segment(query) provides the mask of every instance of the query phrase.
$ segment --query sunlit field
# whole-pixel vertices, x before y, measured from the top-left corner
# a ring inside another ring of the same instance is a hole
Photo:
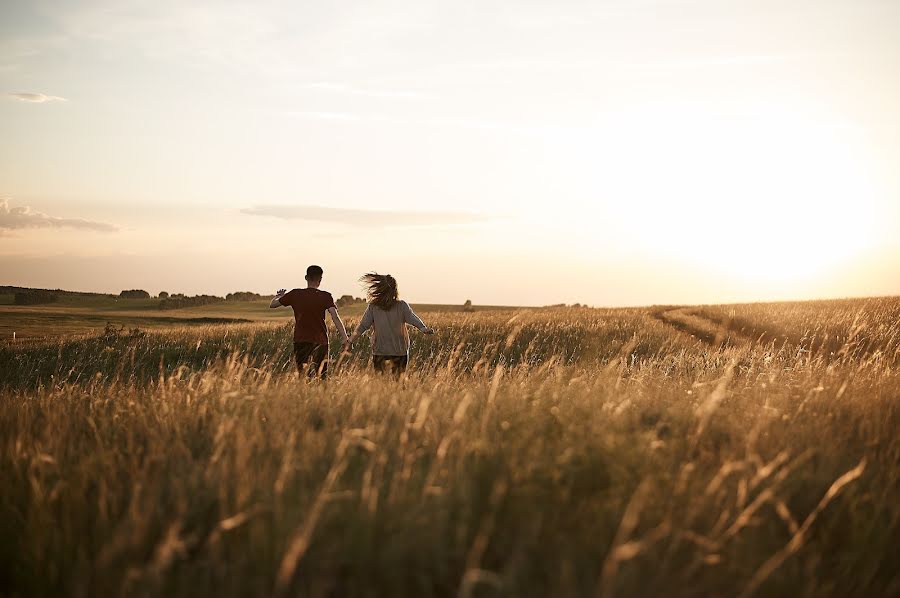
[[[748,596],[899,596],[897,546],[900,530],[900,298],[822,302],[607,310],[582,308],[428,313],[434,336],[414,335],[410,374],[399,382],[369,371],[367,340],[336,360],[328,383],[299,381],[290,354],[290,327],[281,321],[158,329],[112,327],[102,334],[3,343],[0,354],[0,594],[12,596]]]

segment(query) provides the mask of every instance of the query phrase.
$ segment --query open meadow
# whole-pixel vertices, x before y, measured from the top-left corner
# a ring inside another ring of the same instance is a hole
[[[259,322],[289,322],[292,317],[290,309],[269,309],[270,298],[247,301],[220,301],[206,305],[162,311],[159,298],[124,299],[113,296],[89,293],[81,294],[63,294],[51,303],[32,305],[15,305],[13,293],[4,293],[0,286],[0,340],[7,341],[12,339],[27,340],[65,336],[98,334],[108,325],[118,328],[139,328],[143,330],[160,330],[180,327]],[[459,311],[461,306],[417,304],[415,308],[423,313]],[[363,303],[340,307],[344,316],[360,316],[366,307]],[[478,306],[479,311],[505,310],[503,306]]]
[[[113,305],[0,306],[0,595],[11,596],[595,596],[900,596],[900,298],[795,303],[619,309],[417,309],[436,334],[414,335],[410,374],[401,382],[370,372],[368,340],[361,341],[350,356],[339,356],[332,338],[333,376],[327,383],[299,381],[290,356],[290,314],[253,303],[158,312],[149,305],[118,312]],[[352,328],[362,309],[341,310]],[[15,329],[30,331],[23,342],[9,340]]]

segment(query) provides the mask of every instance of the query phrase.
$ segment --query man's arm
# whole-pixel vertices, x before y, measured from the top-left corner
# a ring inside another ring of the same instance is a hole
[[[284,305],[279,301],[286,293],[286,289],[279,289],[270,304],[269,308],[276,308]]]
[[[340,317],[336,307],[329,307],[328,310],[335,325],[341,335],[342,341],[345,347],[349,344],[349,339],[344,323]]]

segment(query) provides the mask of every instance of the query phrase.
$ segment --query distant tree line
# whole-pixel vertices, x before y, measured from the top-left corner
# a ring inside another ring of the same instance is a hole
[[[226,301],[221,297],[210,295],[187,296],[181,293],[177,294],[169,295],[161,300],[159,304],[159,309],[164,310],[178,309],[190,307],[194,307],[217,303]]]
[[[110,294],[27,288],[26,287],[0,286],[0,294],[13,295],[15,305],[33,305],[56,302],[62,297],[68,296],[103,297],[126,299],[149,299],[153,296],[144,289],[132,289],[122,290],[118,295]],[[157,294],[160,309],[167,310],[206,305],[221,302],[249,302],[262,300],[268,298],[258,293],[247,291],[237,291],[229,293],[224,297],[212,295],[205,295],[188,296],[182,293],[170,293],[166,291],[161,291]],[[346,294],[337,299],[335,303],[339,307],[343,307],[366,303],[365,299]],[[467,302],[466,310],[471,309],[471,302]]]
[[[36,289],[28,289],[30,290],[21,291],[14,293],[14,305],[36,305],[57,302],[59,298],[58,294],[52,291]]]
[[[10,286],[5,285],[0,287],[0,295],[13,295],[16,293],[25,293],[42,292],[55,294],[60,297],[72,296],[89,297],[112,297],[115,295],[101,293],[70,291],[59,289],[44,289],[24,287]]]
[[[223,302],[247,302],[260,300],[265,297],[257,293],[246,291],[240,291],[229,293],[224,297],[212,295],[205,295],[187,296],[181,293],[171,294],[165,291],[161,291],[158,296],[161,300],[159,306],[160,309],[167,310],[201,306],[206,305]]]

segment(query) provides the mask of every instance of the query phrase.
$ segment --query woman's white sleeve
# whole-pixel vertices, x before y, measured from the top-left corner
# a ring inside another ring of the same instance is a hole
[[[371,305],[368,305],[365,311],[361,320],[356,329],[356,334],[361,335],[365,333],[372,325],[374,321]]]
[[[414,312],[409,304],[404,301],[403,303],[404,309],[404,320],[405,322],[414,326],[420,330],[425,330],[427,327],[418,316]]]

